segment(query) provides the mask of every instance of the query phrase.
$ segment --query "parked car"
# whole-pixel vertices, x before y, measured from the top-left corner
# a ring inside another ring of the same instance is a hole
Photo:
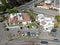
[[[52,29],[51,32],[52,36],[56,37],[57,31],[57,29]]]
[[[51,32],[56,32],[58,30],[56,29],[52,29]]]
[[[48,42],[46,41],[41,41],[42,44],[48,44]]]
[[[58,39],[54,39],[54,41],[58,42],[60,40]]]
[[[28,33],[27,31],[27,35],[30,36],[31,36],[29,31]]]

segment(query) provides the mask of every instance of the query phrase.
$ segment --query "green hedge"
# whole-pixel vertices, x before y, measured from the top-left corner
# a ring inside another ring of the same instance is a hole
[[[60,16],[59,15],[54,17],[56,18],[54,19],[57,19],[57,21],[60,21]]]
[[[54,28],[57,28],[59,24],[60,23],[55,23],[54,26]]]

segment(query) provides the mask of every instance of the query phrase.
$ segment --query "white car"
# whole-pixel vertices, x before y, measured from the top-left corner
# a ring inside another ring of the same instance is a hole
[[[36,6],[39,8],[50,9],[48,7],[44,6]]]

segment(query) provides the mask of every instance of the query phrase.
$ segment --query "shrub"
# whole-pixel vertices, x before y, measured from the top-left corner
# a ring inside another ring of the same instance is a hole
[[[54,26],[54,28],[57,28],[59,24],[60,23],[55,23]]]
[[[54,17],[56,18],[54,19],[57,19],[57,21],[60,21],[60,16],[59,15]]]
[[[38,3],[37,3],[33,5],[35,6],[33,7],[37,7]]]
[[[19,10],[15,7],[13,9],[9,9],[5,10],[10,14],[11,13],[17,13],[18,11]]]

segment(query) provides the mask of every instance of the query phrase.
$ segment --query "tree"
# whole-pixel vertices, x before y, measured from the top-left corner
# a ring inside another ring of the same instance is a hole
[[[15,7],[14,6],[13,10],[16,14],[18,11],[19,10]]]
[[[23,4],[23,1],[22,0],[18,0],[16,1],[20,4]]]
[[[13,13],[17,13],[18,11],[19,10],[15,7],[12,9],[7,9],[7,11],[9,14]]]
[[[6,0],[1,0],[2,4],[5,4],[6,2]]]
[[[37,7],[38,3],[37,3],[33,5],[35,6],[33,7]]]
[[[6,9],[5,5],[3,4],[1,4],[0,7],[0,11],[5,11]]]
[[[14,6],[16,6],[17,1],[15,0],[8,0],[8,2],[12,4]]]
[[[10,9],[14,7],[10,4],[12,3],[5,3],[6,7],[7,10],[7,8]]]

